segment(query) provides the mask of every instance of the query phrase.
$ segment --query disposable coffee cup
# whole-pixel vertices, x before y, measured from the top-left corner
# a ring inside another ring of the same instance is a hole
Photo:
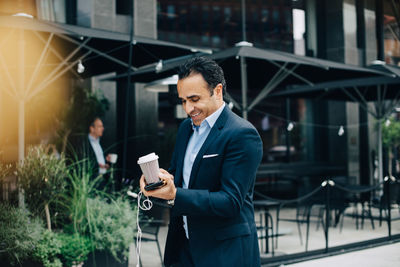
[[[108,155],[110,155],[110,163],[115,164],[117,161],[118,155],[116,154],[112,153]]]
[[[154,153],[150,153],[150,154],[143,156],[139,158],[137,163],[138,163],[145,177],[147,184],[150,184],[159,182],[160,180],[158,176],[159,172],[159,166],[158,159],[159,157]]]

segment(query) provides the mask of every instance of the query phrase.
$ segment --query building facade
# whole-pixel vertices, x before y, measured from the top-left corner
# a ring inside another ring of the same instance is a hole
[[[387,0],[296,0],[248,0],[190,1],[168,0],[71,0],[43,0],[39,1],[1,1],[0,8],[5,16],[22,9],[40,19],[117,32],[128,33],[132,30],[135,35],[156,38],[190,45],[224,49],[244,40],[258,47],[327,59],[348,64],[365,66],[377,59],[398,66],[400,58],[399,29],[399,2]],[[371,183],[374,170],[372,156],[376,150],[376,138],[374,120],[355,103],[305,100],[271,100],[267,98],[249,114],[249,119],[259,131],[264,143],[264,164],[307,162],[323,162],[339,166],[347,176],[352,176],[366,184]],[[180,120],[173,117],[176,107],[170,93],[158,93],[144,89],[144,84],[136,83],[130,98],[128,135],[131,141],[128,146],[131,176],[137,175],[136,159],[141,154],[162,148],[166,164],[173,140],[174,132]],[[103,81],[101,76],[90,78],[82,83],[94,90],[101,90],[111,103],[111,107],[105,118],[106,129],[104,140],[108,146],[118,146],[121,153],[121,141],[124,136],[125,122],[123,118],[125,111],[127,81],[122,80],[115,82]],[[12,134],[2,130],[2,140],[10,140]],[[344,133],[338,134],[342,125]],[[3,123],[8,120],[2,116]],[[75,81],[71,84],[83,82]]]

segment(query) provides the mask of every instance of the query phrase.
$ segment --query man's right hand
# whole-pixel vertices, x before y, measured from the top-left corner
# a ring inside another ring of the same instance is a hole
[[[146,186],[145,178],[143,174],[141,177],[140,182],[140,186],[141,190],[145,196],[149,196],[167,200],[171,200],[175,199],[177,190],[174,184],[174,177],[165,170],[164,169],[160,169],[159,178],[165,182],[165,185],[157,189],[149,191],[147,191],[143,188]]]

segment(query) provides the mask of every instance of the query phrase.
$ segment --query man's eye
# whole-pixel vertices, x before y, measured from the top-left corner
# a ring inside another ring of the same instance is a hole
[[[185,104],[186,102],[186,100],[182,99],[181,100],[182,104]]]
[[[192,98],[192,102],[197,102],[199,99],[200,98]]]

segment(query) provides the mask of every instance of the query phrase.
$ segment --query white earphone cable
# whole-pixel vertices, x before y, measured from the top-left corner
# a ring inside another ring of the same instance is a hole
[[[142,231],[140,227],[139,218],[139,214],[140,210],[142,210],[146,211],[151,209],[153,205],[152,201],[147,197],[141,203],[141,198],[143,194],[140,190],[138,194],[130,191],[128,191],[127,194],[132,197],[137,198],[138,203],[137,216],[137,228],[136,245],[137,265],[135,266],[139,267],[140,265],[141,242],[142,235]]]

